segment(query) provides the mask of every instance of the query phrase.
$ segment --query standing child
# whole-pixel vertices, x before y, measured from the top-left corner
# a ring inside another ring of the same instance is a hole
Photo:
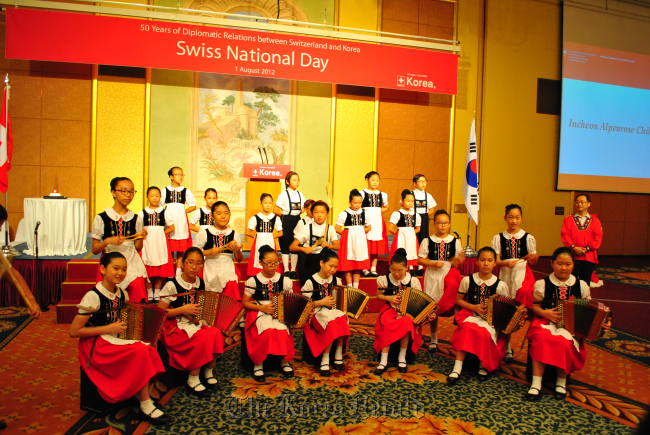
[[[320,270],[320,259],[319,255],[324,248],[335,249],[339,248],[338,236],[334,227],[326,223],[330,209],[327,203],[321,201],[317,201],[312,204],[310,214],[314,217],[311,222],[302,227],[301,231],[295,233],[295,238],[290,247],[292,252],[298,252],[299,257],[298,268],[301,285],[304,285],[307,279]]]
[[[139,302],[147,299],[146,281],[147,275],[144,263],[137,251],[142,249],[143,243],[143,238],[137,236],[138,232],[147,235],[143,228],[143,221],[128,208],[136,192],[132,181],[126,177],[114,177],[110,183],[111,193],[114,199],[114,203],[112,207],[95,216],[92,227],[92,254],[106,254],[112,252],[119,252],[123,254],[128,264],[127,274],[120,284],[128,292],[130,300],[134,302]],[[99,267],[97,281],[102,281]]]
[[[401,194],[401,209],[392,213],[388,225],[388,233],[393,236],[390,252],[392,256],[398,248],[403,248],[406,253],[406,258],[410,269],[418,265],[418,244],[417,233],[419,232],[421,224],[421,217],[414,210],[414,195],[409,189],[404,189]]]
[[[330,376],[330,354],[332,345],[336,343],[333,367],[338,370],[343,370],[343,349],[344,341],[350,336],[350,332],[347,314],[336,308],[336,301],[332,295],[333,286],[341,284],[340,279],[335,276],[339,262],[338,257],[334,251],[325,248],[320,252],[319,271],[308,278],[302,288],[302,293],[314,302],[314,315],[304,327],[304,335],[311,354],[315,359],[321,356],[319,372],[321,376]]]
[[[313,216],[311,211],[311,207],[315,201],[311,199],[309,199],[304,202],[303,209],[304,216],[298,222],[294,230],[294,236],[301,233],[304,226],[312,222],[313,222]],[[297,267],[298,272],[300,272],[299,265]]]
[[[565,328],[559,328],[555,325],[560,319],[558,308],[559,301],[573,298],[590,299],[590,290],[588,284],[572,275],[574,264],[573,252],[567,247],[560,247],[553,252],[551,265],[553,272],[547,277],[534,283],[534,300],[533,311],[536,317],[532,321],[527,335],[532,363],[532,384],[525,397],[529,401],[540,400],[543,374],[546,365],[556,366],[557,374],[555,393],[555,398],[562,400],[566,397],[566,375],[582,368],[586,361],[586,351],[583,343],[577,341]]]
[[[156,300],[163,283],[166,279],[174,275],[174,267],[171,253],[168,249],[166,235],[174,231],[173,225],[166,225],[165,214],[165,210],[160,204],[161,196],[161,192],[159,188],[155,186],[150,186],[147,190],[147,198],[149,205],[140,212],[138,217],[142,222],[147,233],[147,237],[144,241],[141,254],[151,286],[151,291],[150,300]]]
[[[295,228],[299,221],[301,212],[304,206],[305,201],[304,196],[298,189],[300,182],[299,176],[296,172],[290,171],[285,175],[285,191],[280,193],[276,202],[274,213],[282,218],[283,236],[279,239],[282,256],[282,261],[284,268],[284,273],[291,278],[297,278],[296,268],[298,258],[297,254],[291,254],[290,250],[290,246],[293,241]]]
[[[603,230],[601,222],[597,216],[593,214],[589,214],[589,208],[591,203],[589,194],[582,193],[575,196],[574,206],[575,212],[573,216],[568,216],[564,219],[561,232],[561,236],[564,246],[571,248],[575,257],[573,273],[579,279],[589,284],[592,282],[592,275],[595,268],[598,263],[598,258],[597,251],[600,247],[603,237]]]
[[[487,300],[491,295],[509,296],[507,285],[491,273],[496,264],[496,253],[492,247],[483,247],[478,252],[478,264],[479,272],[463,278],[461,282],[457,297],[457,304],[461,309],[455,316],[457,327],[452,336],[452,345],[456,355],[454,367],[447,379],[448,384],[452,385],[456,383],[460,376],[466,354],[470,353],[478,357],[480,364],[478,375],[479,382],[487,379],[488,373],[497,369],[505,353],[506,347],[505,336],[484,320],[487,313]]]
[[[214,224],[211,209],[212,205],[218,200],[218,196],[217,191],[213,188],[207,188],[204,193],[205,206],[200,208],[193,213],[190,223],[190,229],[197,233]]]
[[[204,396],[207,392],[207,387],[200,380],[200,370],[203,366],[203,376],[207,386],[216,386],[217,382],[213,369],[216,365],[216,355],[223,353],[224,339],[219,329],[194,322],[194,316],[200,313],[200,307],[197,303],[194,292],[206,290],[204,282],[198,275],[204,264],[204,256],[199,248],[191,247],[183,255],[182,260],[181,273],[167,282],[161,292],[161,298],[158,306],[164,309],[168,309],[168,315],[161,338],[169,353],[169,364],[176,369],[189,372],[187,387],[189,392],[198,396]]]
[[[70,327],[70,337],[79,338],[79,357],[81,368],[96,387],[103,399],[110,403],[120,402],[136,396],[139,401],[140,417],[154,424],[167,424],[169,420],[164,411],[157,407],[151,399],[149,393],[149,384],[152,378],[164,371],[164,367],[155,347],[137,340],[129,340],[117,338],[117,334],[126,331],[127,324],[120,320],[119,312],[129,300],[128,295],[119,286],[127,274],[127,259],[119,252],[108,252],[100,260],[101,282],[85,294],[79,304],[79,310]]]
[[[417,234],[419,244],[425,239],[429,237],[429,221],[433,216],[437,203],[430,193],[426,192],[427,180],[423,174],[415,174],[412,180],[413,184],[414,204],[415,212],[420,216],[421,224],[419,232]],[[421,275],[423,271],[422,266],[419,266],[418,275]]]
[[[426,267],[424,278],[424,291],[438,303],[438,316],[447,317],[454,314],[453,310],[456,304],[456,295],[461,278],[460,271],[456,268],[464,259],[460,240],[450,234],[450,215],[444,210],[437,210],[434,215],[434,233],[420,243],[418,264]],[[429,344],[429,352],[436,352],[438,340],[437,333],[438,318],[431,321],[431,340]]]
[[[241,294],[238,284],[239,278],[234,261],[241,261],[242,255],[239,234],[229,226],[231,213],[228,205],[222,201],[218,201],[212,205],[212,212],[214,224],[195,236],[194,245],[202,250],[205,257],[204,272],[203,277],[207,290],[221,292],[237,300],[241,300]]]
[[[509,297],[515,299],[532,309],[533,300],[533,288],[535,281],[534,275],[529,265],[537,263],[538,257],[536,250],[536,240],[533,235],[528,233],[521,228],[522,216],[522,208],[517,204],[510,204],[505,207],[504,219],[507,226],[506,230],[494,236],[491,244],[497,255],[497,263],[500,267],[499,272],[499,278],[506,283],[510,292]],[[510,343],[510,334],[507,339],[506,361],[512,361],[513,353]]]
[[[336,233],[341,234],[340,247],[340,256],[339,271],[345,272],[346,285],[358,288],[360,277],[360,271],[369,268],[368,244],[366,235],[371,229],[371,225],[366,221],[365,210],[361,207],[362,201],[362,194],[356,189],[352,189],[349,195],[349,201],[350,207],[339,214],[335,227]]]
[[[293,377],[293,369],[290,364],[294,357],[294,346],[293,339],[286,325],[273,318],[274,307],[271,302],[271,297],[274,293],[293,292],[293,285],[291,280],[277,272],[279,261],[277,253],[270,246],[264,245],[259,249],[259,261],[262,266],[262,271],[246,281],[243,299],[243,304],[247,311],[245,315],[245,333],[246,347],[250,358],[254,365],[253,378],[262,383],[265,379],[263,364],[268,355],[282,356],[282,372],[285,377]]]
[[[253,238],[253,243],[250,250],[250,255],[247,266],[247,276],[253,276],[260,272],[262,268],[257,255],[260,247],[265,245],[271,247],[274,251],[276,247],[276,239],[282,237],[283,231],[281,219],[273,213],[273,198],[271,194],[267,193],[263,193],[260,197],[262,211],[253,216],[249,219],[246,231],[247,236]]]
[[[377,285],[378,291],[377,298],[386,302],[379,312],[375,326],[375,334],[374,349],[375,353],[380,353],[380,361],[374,373],[380,375],[387,369],[389,349],[392,343],[399,341],[400,347],[398,358],[398,372],[405,373],[407,369],[406,353],[410,342],[412,353],[417,353],[422,343],[422,336],[421,327],[415,325],[410,317],[399,315],[394,307],[398,302],[398,294],[401,288],[412,288],[422,291],[419,280],[409,274],[407,264],[406,251],[402,248],[398,248],[391,257],[389,269],[391,273],[377,277]]]
[[[380,177],[379,173],[375,171],[371,171],[364,176],[369,188],[361,190],[362,200],[362,206],[365,212],[366,220],[371,227],[367,234],[368,246],[368,251],[370,258],[370,270],[364,269],[362,275],[377,277],[378,275],[376,271],[377,261],[377,257],[388,253],[387,233],[385,224],[382,213],[388,210],[388,197],[386,193],[379,190]]]
[[[174,225],[174,232],[169,235],[169,247],[174,258],[178,259],[182,255],[185,250],[192,246],[192,241],[189,229],[189,225],[187,214],[193,212],[196,208],[196,204],[194,196],[191,190],[182,186],[184,175],[183,170],[179,167],[171,167],[168,172],[171,184],[165,188],[164,196],[161,203],[166,205],[166,215],[170,225]],[[176,267],[180,267],[179,263]]]

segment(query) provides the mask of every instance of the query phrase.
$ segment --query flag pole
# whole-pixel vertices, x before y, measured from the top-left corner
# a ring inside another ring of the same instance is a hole
[[[4,256],[10,259],[18,254],[14,248],[10,246],[9,241],[9,221],[8,216],[5,225],[4,244],[1,249]],[[10,87],[9,76],[7,72],[4,79],[6,95],[5,108],[5,128],[7,132],[7,139],[4,145],[6,147],[8,146],[9,130],[8,119],[10,92]],[[5,194],[5,207],[7,211],[7,217],[9,208],[8,199],[8,188]]]

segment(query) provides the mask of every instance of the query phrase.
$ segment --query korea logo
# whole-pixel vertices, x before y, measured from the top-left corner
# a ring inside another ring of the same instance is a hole
[[[406,83],[406,77],[402,75],[398,75],[396,80],[398,88],[399,87],[405,87]]]
[[[258,175],[258,171],[257,169],[253,169],[253,176],[257,176]]]

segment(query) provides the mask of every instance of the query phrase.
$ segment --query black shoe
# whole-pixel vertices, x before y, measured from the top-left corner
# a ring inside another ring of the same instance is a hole
[[[335,370],[339,371],[343,371],[345,367],[344,368],[343,360],[334,360],[333,367]]]
[[[485,374],[479,372],[478,374],[477,372],[477,378],[479,382],[484,382],[489,379],[490,374],[486,372]]]
[[[255,370],[253,374],[253,377],[255,381],[260,382],[265,382],[265,375],[263,371],[264,370]]]
[[[201,398],[206,397],[209,393],[208,389],[204,386],[206,388],[203,390],[196,390],[197,387],[204,384],[199,383],[193,387],[190,386],[186,384],[186,390],[191,394]]]
[[[535,402],[540,400],[541,398],[541,390],[535,387],[531,387],[530,389],[538,390],[536,391],[539,393],[535,394],[531,394],[530,392],[527,392],[524,398],[527,401]]]
[[[331,374],[329,364],[322,364],[319,369],[319,372],[320,376],[327,377],[329,377]]]
[[[288,364],[284,366],[282,366],[282,376],[285,378],[290,378],[294,376],[294,372],[290,365]],[[283,370],[287,367],[291,369],[289,370]]]
[[[453,371],[447,377],[447,385],[452,386],[456,384],[460,378],[460,373]],[[459,376],[454,377],[450,376],[455,373]]]
[[[150,424],[158,426],[159,425],[169,425],[173,421],[170,416],[165,413],[162,415],[156,418],[151,417],[150,413],[151,414],[156,410],[160,410],[159,408],[155,408],[148,414],[143,413],[142,410],[138,410],[138,418],[143,421],[149,422]]]
[[[373,271],[372,270],[369,274],[369,276],[373,277],[377,277],[379,276],[377,272]]]
[[[436,353],[438,351],[437,344],[430,344],[428,348],[428,352],[432,354]]]
[[[511,351],[508,352],[507,351],[504,357],[504,362],[509,363],[511,363],[514,359],[513,352]]]
[[[0,421],[0,430],[6,429],[7,427],[7,423],[5,421],[1,420]]]
[[[407,373],[408,370],[407,365],[406,363],[400,363],[402,362],[398,363],[398,371],[401,373]]]
[[[205,379],[204,385],[209,389],[216,389],[219,385],[219,384],[218,380],[213,376],[210,377]],[[210,383],[207,381],[211,379],[213,379],[217,380],[217,382],[215,383]]]
[[[556,385],[555,391],[554,394],[555,399],[560,400],[565,400],[566,396],[567,396],[566,387],[564,387]],[[558,392],[557,389],[559,388],[561,388],[565,391],[563,392]]]
[[[371,276],[371,272],[368,270],[362,270],[362,276],[366,277],[370,277]]]
[[[373,373],[378,376],[381,376],[386,370],[386,366],[382,365],[384,364],[379,364]]]

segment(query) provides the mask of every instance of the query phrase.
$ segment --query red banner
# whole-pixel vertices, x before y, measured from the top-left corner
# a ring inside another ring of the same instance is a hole
[[[340,40],[159,21],[40,10],[8,8],[6,28],[6,58],[156,68],[266,77],[449,94],[455,94],[457,90],[457,54],[379,44],[351,42]]]
[[[243,163],[243,177],[252,179],[275,180],[283,179],[290,170],[290,165],[267,164],[247,163]]]

